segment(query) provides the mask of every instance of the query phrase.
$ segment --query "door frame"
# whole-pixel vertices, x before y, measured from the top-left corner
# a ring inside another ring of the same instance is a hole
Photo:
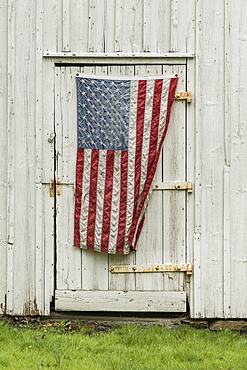
[[[175,58],[157,57],[130,57],[121,58],[115,57],[93,57],[65,58],[54,58],[54,56],[50,55],[53,59],[54,63],[54,67],[87,66],[93,66],[120,65],[143,64],[143,65],[152,64],[159,65],[157,64],[186,65],[186,86],[188,91],[189,82],[193,87],[193,75],[191,72],[194,66],[194,59],[187,59],[179,57]],[[194,195],[192,195],[188,203],[187,212],[187,256],[192,262],[192,257],[193,255],[191,239],[192,231],[194,227],[193,223],[194,217],[194,208],[192,205],[194,201]],[[188,144],[187,146],[187,177],[194,182],[194,170],[193,172],[194,165],[192,160],[194,153],[193,144],[192,149],[188,150]],[[194,125],[187,125],[187,141],[189,132],[190,143],[194,143]],[[186,119],[190,121],[190,117],[194,117],[193,109],[186,109]],[[56,290],[56,244],[55,247],[55,288]],[[190,298],[192,290],[188,288],[187,293]],[[62,309],[57,305],[56,310]],[[56,223],[54,229],[56,234]],[[188,81],[189,76],[192,78]],[[55,245],[56,243],[56,235],[55,237]],[[190,288],[193,286],[190,283]],[[54,201],[56,202],[56,195]],[[56,204],[54,208],[56,209]],[[56,71],[55,67],[54,71]],[[56,173],[55,178],[56,180]],[[56,215],[55,220],[56,222]]]

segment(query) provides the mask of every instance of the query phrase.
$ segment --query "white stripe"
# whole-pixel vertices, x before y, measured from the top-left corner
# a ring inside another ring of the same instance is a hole
[[[89,203],[90,181],[91,159],[92,150],[90,149],[84,149],[84,164],[83,168],[82,189],[81,209],[80,220],[80,247],[86,249],[87,249],[87,235],[88,217]]]
[[[128,80],[132,81],[147,80],[161,79],[168,78],[174,78],[179,76],[177,74],[172,75],[158,76],[159,75],[151,76],[135,76],[129,77],[131,76],[126,77],[120,76],[102,76],[91,74],[76,73],[76,76],[82,78],[87,78],[105,80],[119,80],[128,81]]]
[[[143,190],[144,186],[147,176],[147,170],[149,154],[150,136],[152,116],[153,105],[154,91],[155,81],[153,80],[147,82],[147,92],[146,97],[145,112],[144,123],[143,142],[142,146],[141,167],[140,189],[140,194]]]
[[[118,234],[118,228],[119,214],[120,206],[121,184],[121,151],[115,150],[114,153],[114,163],[113,184],[112,197],[111,212],[110,231],[108,248],[108,252],[114,254],[116,254],[116,246]]]
[[[131,225],[133,216],[134,202],[134,193],[135,187],[134,189],[135,171],[135,162],[136,140],[136,120],[137,112],[138,90],[138,82],[133,80],[131,84],[130,105],[129,128],[129,134],[128,157],[128,166],[127,189],[127,194],[126,227],[126,236],[125,245],[126,251],[123,252],[128,254],[127,249],[128,249],[127,244],[127,240]]]
[[[166,125],[167,111],[168,98],[170,83],[171,79],[165,79],[163,80],[162,93],[161,100],[160,115],[158,133],[158,139],[157,148],[158,150],[165,128]]]
[[[105,150],[99,150],[98,174],[97,185],[97,192],[96,213],[95,227],[94,240],[94,250],[100,252],[101,250],[102,225],[103,220],[104,198],[105,181],[106,167],[106,163],[107,151]]]

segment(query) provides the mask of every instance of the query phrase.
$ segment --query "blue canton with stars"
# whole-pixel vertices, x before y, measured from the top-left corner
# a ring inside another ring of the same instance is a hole
[[[128,150],[128,134],[129,116],[130,94],[130,80],[105,80],[91,78],[77,77],[78,117],[78,147],[92,149],[119,150]]]

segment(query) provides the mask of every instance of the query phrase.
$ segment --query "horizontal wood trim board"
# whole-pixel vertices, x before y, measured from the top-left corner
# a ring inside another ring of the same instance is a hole
[[[108,311],[131,312],[186,312],[186,292],[178,292],[168,291],[164,292],[160,291],[130,291],[126,292],[120,291],[92,291],[78,290],[74,291],[68,290],[55,290],[55,309],[58,311]]]
[[[43,57],[50,58],[48,57],[57,58],[194,58],[196,54],[192,53],[166,53],[162,54],[156,53],[152,54],[146,53],[106,53],[108,54],[102,53],[71,53],[48,52],[44,53]]]

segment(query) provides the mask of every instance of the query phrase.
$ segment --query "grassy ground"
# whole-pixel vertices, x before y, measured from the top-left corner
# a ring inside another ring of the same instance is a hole
[[[23,327],[13,327],[0,321],[0,369],[22,369],[26,370],[41,369],[88,369],[92,370],[105,369],[112,369],[116,370],[127,369],[149,370],[166,369],[247,369],[247,337],[227,330],[215,332],[211,332],[207,330],[197,330],[190,327],[182,327],[170,329],[158,326],[148,328],[139,326],[124,326],[106,331],[102,331],[92,325],[76,326],[64,323],[57,324],[56,327],[23,325]]]

